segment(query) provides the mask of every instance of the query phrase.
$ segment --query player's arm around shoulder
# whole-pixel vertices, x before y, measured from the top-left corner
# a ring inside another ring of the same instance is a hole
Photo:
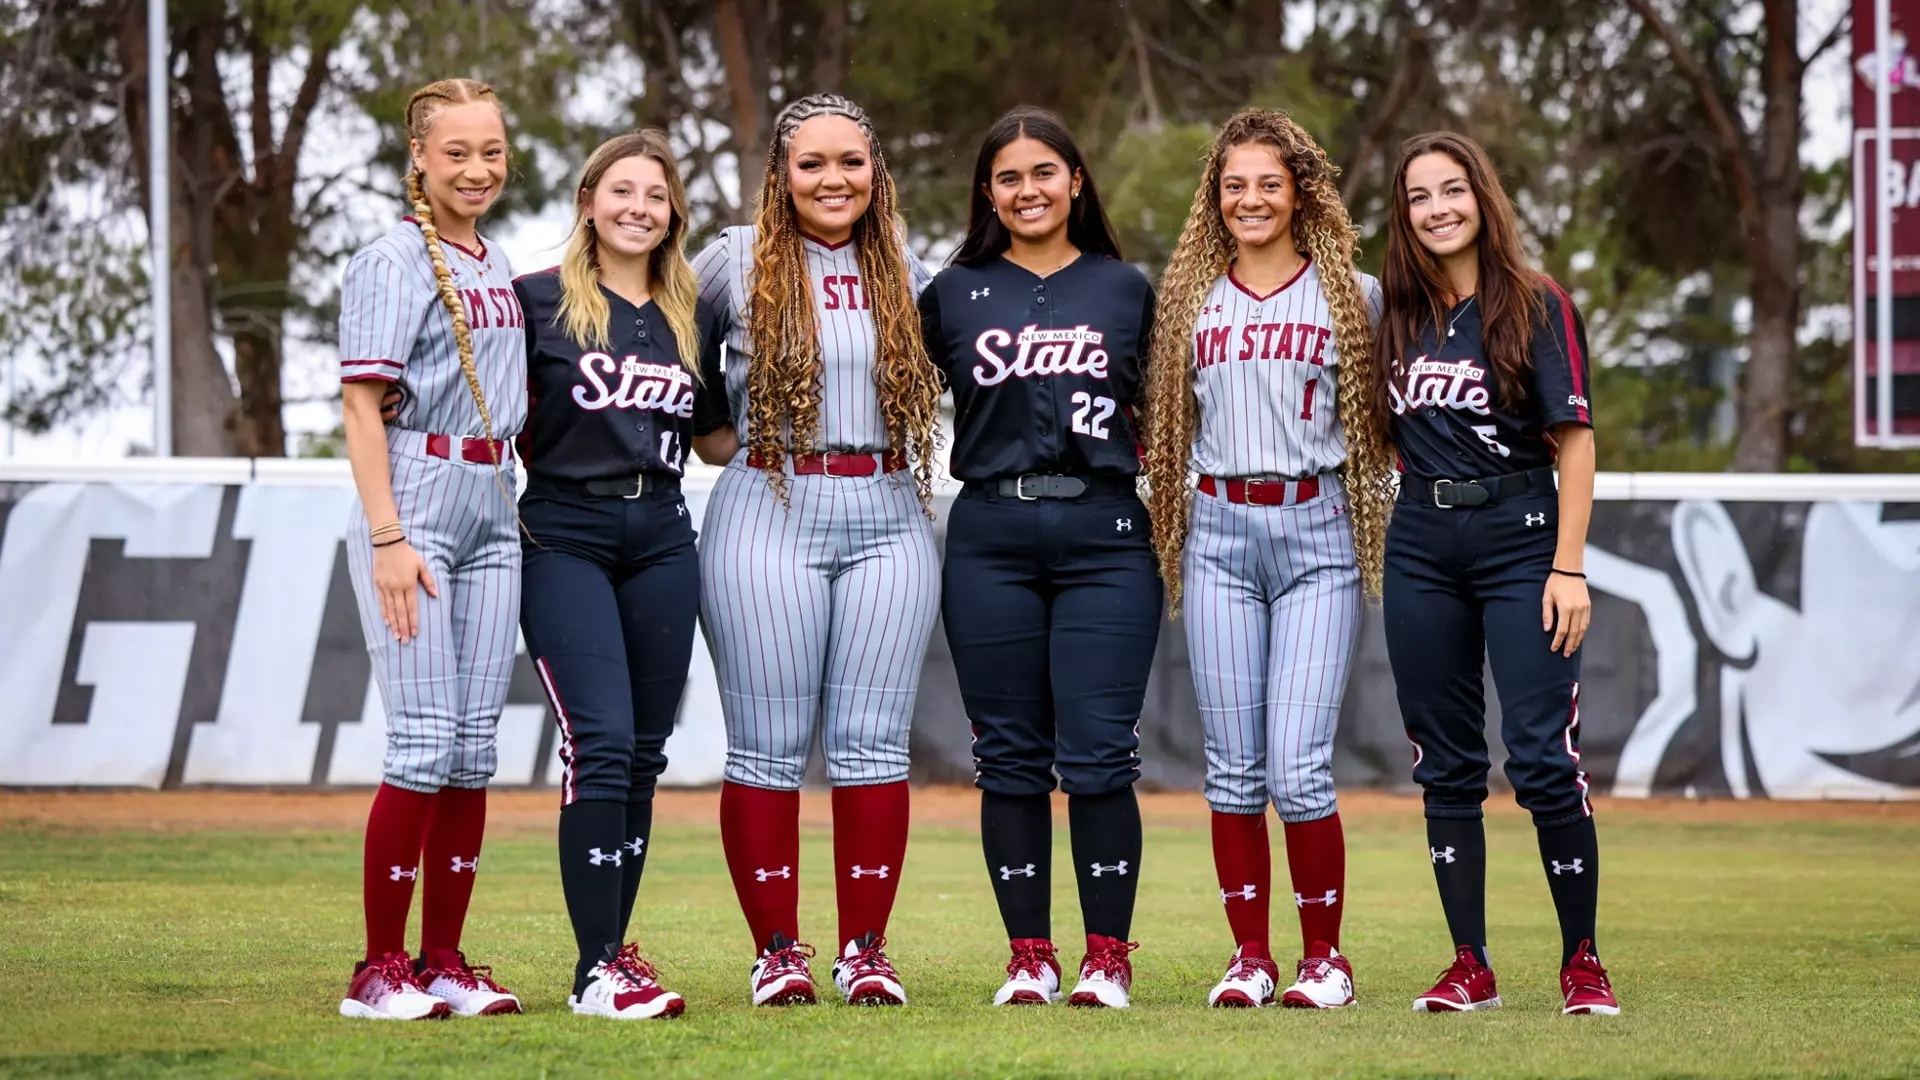
[[[699,335],[700,380],[695,390],[693,448],[697,457],[707,465],[724,466],[737,454],[740,444],[737,432],[731,422],[722,353],[726,336],[726,327],[718,308],[702,300],[697,303],[695,320]]]
[[[725,228],[692,258],[691,265],[699,285],[699,298],[713,306],[726,322],[740,317],[734,301],[734,290],[742,258],[751,258],[752,226],[730,226]]]
[[[942,318],[941,292],[946,283],[951,283],[954,268],[947,268],[932,276],[918,293],[916,302],[919,312],[923,344],[930,361],[938,373],[943,387],[951,386],[950,367],[952,350],[947,340]]]

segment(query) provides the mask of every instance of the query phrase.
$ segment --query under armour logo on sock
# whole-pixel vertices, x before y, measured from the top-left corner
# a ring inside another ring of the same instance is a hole
[[[990,296],[990,287],[970,291],[970,299],[976,300],[985,297]]]
[[[1250,883],[1245,885],[1239,890],[1233,891],[1221,890],[1221,899],[1223,903],[1230,899],[1235,898],[1251,901],[1257,897],[1257,886]]]
[[[1000,880],[1007,881],[1015,876],[1036,877],[1036,868],[1034,863],[1027,863],[1023,869],[1014,869],[1004,865],[999,868]]]
[[[888,879],[890,867],[884,864],[876,869],[865,869],[856,863],[850,870],[850,877],[856,879],[866,876],[875,876],[883,880]]]
[[[477,856],[473,859],[464,861],[457,856],[451,856],[451,871],[457,873],[462,871],[477,872]]]
[[[1109,873],[1124,876],[1128,873],[1128,862],[1124,860],[1119,860],[1116,866],[1107,866],[1097,863],[1090,864],[1091,876],[1100,877]]]
[[[644,838],[637,837],[630,841],[624,842],[620,845],[628,853],[635,856],[639,856],[642,852],[644,844]]]
[[[597,866],[610,862],[617,867],[622,866],[622,854],[618,849],[612,852],[604,853],[597,846],[589,850],[589,860],[592,865]]]
[[[399,866],[395,865],[391,867],[390,880],[396,882],[402,880],[417,880],[417,867],[404,869]]]
[[[1563,864],[1556,860],[1551,863],[1551,872],[1557,876],[1561,874],[1563,870],[1569,871],[1574,874],[1583,874],[1583,860],[1575,857],[1569,864]]]
[[[1294,893],[1297,908],[1303,908],[1311,904],[1319,904],[1327,907],[1331,907],[1338,902],[1338,890],[1329,888],[1322,897],[1314,898],[1307,898],[1298,892]]]
[[[1546,515],[1543,511],[1542,513],[1529,513],[1525,515],[1525,522],[1527,526],[1533,526],[1544,525],[1546,521]]]
[[[1450,845],[1443,850],[1429,847],[1432,862],[1437,864],[1443,861],[1449,863],[1456,862],[1454,853],[1456,849]]]
[[[1130,532],[1132,529],[1132,522],[1130,518],[1120,518],[1116,520],[1116,532]]]
[[[791,866],[784,865],[777,870],[755,869],[754,874],[757,881],[763,883],[773,878],[791,879]]]

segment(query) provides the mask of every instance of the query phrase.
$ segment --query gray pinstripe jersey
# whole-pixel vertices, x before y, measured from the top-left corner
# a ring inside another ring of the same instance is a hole
[[[346,267],[338,328],[341,382],[375,379],[398,383],[405,396],[392,428],[478,438],[485,432],[460,366],[451,320],[440,299],[432,265],[420,227],[409,218],[357,253]],[[448,269],[465,302],[476,367],[498,440],[510,438],[521,430],[527,414],[524,321],[512,284],[513,275],[504,252],[482,239],[484,258],[443,240]]]
[[[1223,477],[1273,476],[1299,478],[1330,471],[1346,459],[1344,438],[1335,403],[1335,369],[1339,359],[1331,316],[1316,267],[1310,261],[1293,280],[1262,298],[1226,273],[1214,283],[1196,323],[1193,354],[1199,417],[1193,464],[1199,473]],[[1383,304],[1379,284],[1371,275],[1359,274],[1372,321],[1377,324]]]
[[[820,445],[815,450],[882,450],[890,448],[874,379],[875,335],[856,248],[851,240],[836,246],[806,238],[803,242],[815,300],[815,319],[822,351],[823,391],[820,406]],[[714,307],[727,331],[726,381],[731,413],[742,442],[748,441],[747,363],[737,362],[752,355],[748,314],[752,292],[754,227],[738,226],[725,229],[692,263],[701,285],[700,298]],[[915,299],[931,279],[931,272],[909,252],[906,257],[910,286]]]

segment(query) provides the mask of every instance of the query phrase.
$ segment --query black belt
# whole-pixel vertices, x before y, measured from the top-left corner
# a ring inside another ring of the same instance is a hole
[[[1074,499],[1093,494],[1133,494],[1136,489],[1134,478],[1103,474],[1085,475],[1024,474],[1020,476],[969,484],[968,489],[989,491],[1001,497],[1030,501],[1041,499]]]
[[[662,492],[677,492],[680,487],[680,477],[669,473],[638,473],[623,476],[582,480],[566,479],[536,474],[529,477],[529,488],[598,497],[635,499]]]
[[[1470,480],[1428,479],[1406,475],[1401,477],[1398,501],[1431,505],[1443,508],[1479,507],[1526,493],[1551,493],[1557,490],[1554,471],[1549,465],[1520,472]]]

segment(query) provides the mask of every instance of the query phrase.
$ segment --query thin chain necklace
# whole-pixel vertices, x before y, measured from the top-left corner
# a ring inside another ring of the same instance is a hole
[[[1450,319],[1447,328],[1446,337],[1451,338],[1455,336],[1455,325],[1458,321],[1472,306],[1477,297],[1469,296],[1459,312]]]

